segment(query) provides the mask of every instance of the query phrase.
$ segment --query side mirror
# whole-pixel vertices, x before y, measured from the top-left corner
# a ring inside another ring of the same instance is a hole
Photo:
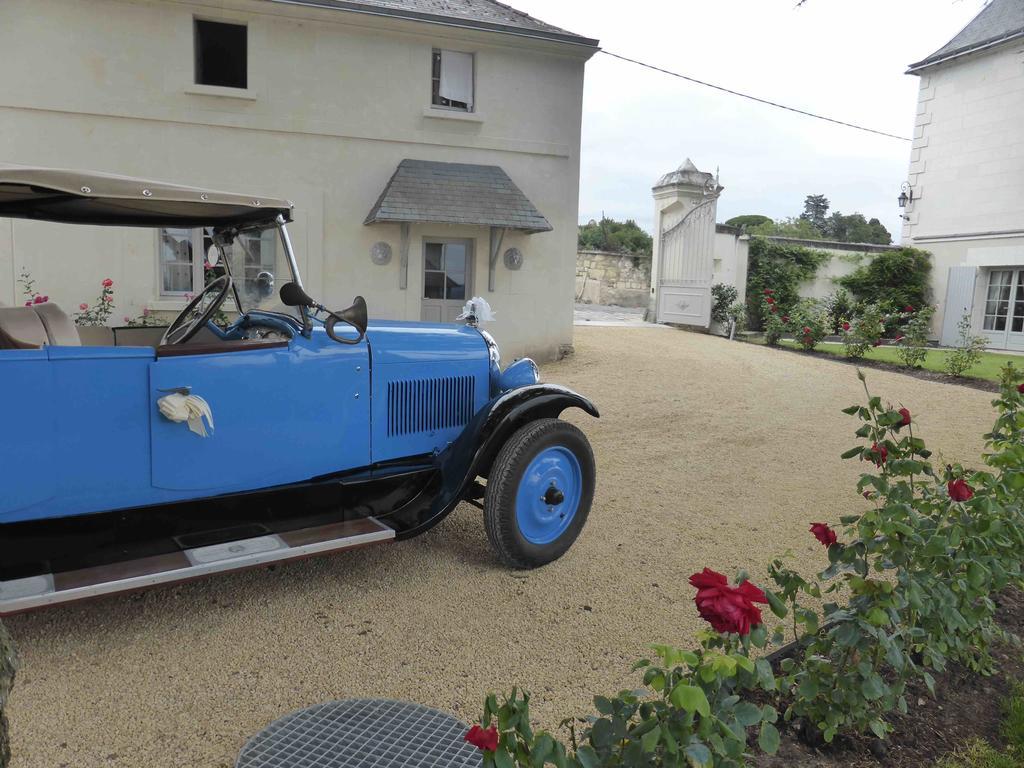
[[[300,306],[310,308],[320,308],[320,305],[316,302],[297,284],[293,282],[289,282],[282,286],[279,294],[282,301],[285,305],[293,307]]]

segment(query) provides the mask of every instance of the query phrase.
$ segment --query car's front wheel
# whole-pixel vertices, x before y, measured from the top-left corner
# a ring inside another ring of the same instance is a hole
[[[558,558],[566,552],[580,534],[590,511],[595,485],[595,465],[593,453],[587,438],[577,427],[558,419],[541,419],[523,426],[507,441],[498,454],[489,475],[484,506],[485,526],[489,540],[503,561],[512,567],[524,569],[539,567]]]

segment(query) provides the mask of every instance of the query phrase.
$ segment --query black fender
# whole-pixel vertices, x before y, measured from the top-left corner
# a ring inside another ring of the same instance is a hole
[[[578,408],[596,418],[600,417],[598,409],[590,400],[563,386],[552,384],[536,384],[515,389],[500,395],[488,402],[471,420],[457,440],[435,458],[439,473],[439,485],[428,510],[422,510],[415,520],[406,519],[406,525],[399,528],[395,538],[409,538],[425,531],[437,524],[463,499],[470,486],[478,476],[486,476],[502,446],[521,426],[538,419],[557,418],[565,409]]]

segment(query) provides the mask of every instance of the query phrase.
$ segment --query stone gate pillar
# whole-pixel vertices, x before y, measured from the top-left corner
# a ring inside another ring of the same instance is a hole
[[[716,175],[700,171],[688,157],[677,169],[661,177],[652,189],[654,204],[654,227],[651,283],[648,320],[670,322],[708,327],[710,307],[710,288],[713,266],[717,199],[722,190]],[[666,311],[666,303],[662,295],[666,287],[685,289],[686,296],[672,303],[675,311]]]

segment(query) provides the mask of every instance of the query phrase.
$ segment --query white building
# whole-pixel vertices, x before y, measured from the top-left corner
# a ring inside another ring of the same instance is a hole
[[[347,306],[355,294],[365,295],[373,318],[448,320],[469,296],[485,295],[498,315],[492,330],[506,355],[552,358],[572,342],[582,92],[585,62],[597,51],[597,42],[565,31],[490,0],[11,0],[1,1],[0,163],[90,169],[210,188],[288,198],[297,206],[292,232],[307,287],[331,306]],[[117,322],[148,310],[173,314],[202,282],[203,232],[91,229],[0,218],[0,303],[22,303],[19,274],[30,272],[37,289],[70,310],[96,297],[103,278],[114,279]],[[270,267],[279,256],[269,242],[261,255]]]
[[[909,67],[909,72],[920,77],[917,117],[909,168],[909,196],[902,236],[903,242],[934,253],[934,291],[939,306],[936,330],[946,344],[955,339],[957,323],[964,314],[971,314],[974,333],[987,336],[993,348],[1024,349],[1024,2],[1020,0],[992,0],[968,26],[933,54]]]

